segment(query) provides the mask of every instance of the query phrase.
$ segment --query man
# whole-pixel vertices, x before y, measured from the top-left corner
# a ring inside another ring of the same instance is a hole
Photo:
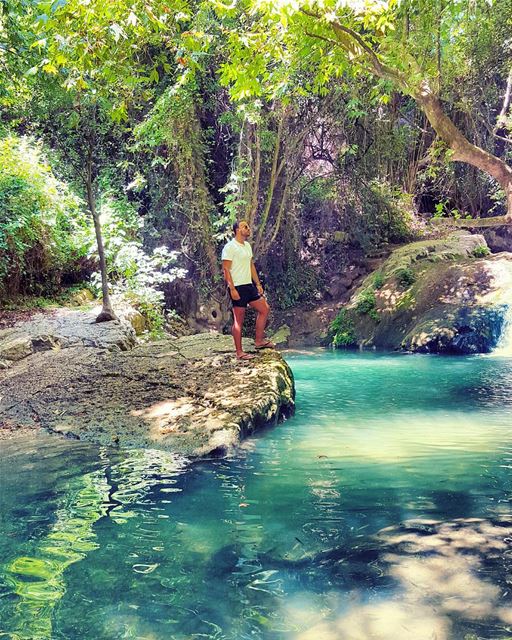
[[[235,237],[226,244],[222,252],[222,260],[224,277],[229,289],[230,296],[232,301],[234,318],[232,332],[237,358],[241,360],[248,360],[254,358],[252,354],[244,352],[242,348],[242,330],[246,309],[248,305],[257,311],[255,338],[255,349],[275,348],[273,343],[264,337],[264,332],[270,308],[266,300],[263,296],[263,288],[260,282],[254,263],[251,245],[247,241],[251,233],[249,225],[244,219],[232,225]]]

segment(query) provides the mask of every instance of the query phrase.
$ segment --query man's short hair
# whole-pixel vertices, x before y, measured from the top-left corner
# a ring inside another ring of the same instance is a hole
[[[233,228],[233,232],[236,236],[237,231],[239,227],[240,223],[239,221],[235,221],[232,228]]]

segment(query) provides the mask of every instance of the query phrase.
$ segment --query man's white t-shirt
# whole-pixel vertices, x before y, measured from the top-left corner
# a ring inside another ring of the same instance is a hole
[[[233,238],[224,247],[222,253],[222,260],[229,260],[232,262],[230,272],[235,286],[252,283],[251,266],[251,261],[253,254],[251,246],[247,241],[243,245]]]

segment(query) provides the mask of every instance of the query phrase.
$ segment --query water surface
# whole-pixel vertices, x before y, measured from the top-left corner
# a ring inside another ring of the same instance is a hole
[[[512,428],[512,359],[485,357],[451,358],[318,351],[289,354],[297,386],[297,414],[281,425],[247,441],[235,457],[192,464],[159,451],[121,452],[43,436],[1,443],[0,478],[0,638],[86,640],[135,638],[149,640],[205,638],[233,640],[370,640],[463,640],[512,638]]]

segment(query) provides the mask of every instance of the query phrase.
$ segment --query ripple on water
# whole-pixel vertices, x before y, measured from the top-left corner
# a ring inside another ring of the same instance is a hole
[[[393,354],[347,354],[316,351],[313,356],[299,355],[289,359],[296,375],[298,411],[293,419],[246,442],[235,457],[188,466],[186,461],[163,452],[118,452],[45,437],[8,444],[0,463],[2,490],[0,508],[6,534],[0,538],[0,627],[13,637],[75,640],[129,638],[305,640],[369,640],[496,638],[510,625],[511,526],[510,505],[512,363],[503,359],[406,357]]]

